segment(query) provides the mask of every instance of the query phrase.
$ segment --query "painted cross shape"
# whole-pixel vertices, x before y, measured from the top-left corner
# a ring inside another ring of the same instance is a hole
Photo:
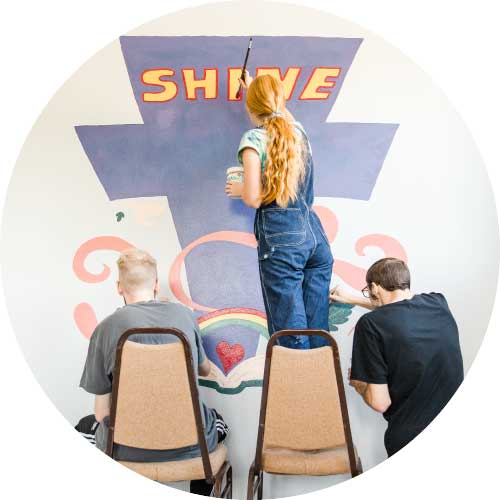
[[[224,193],[226,168],[236,164],[236,152],[241,136],[251,125],[246,116],[243,101],[228,100],[228,68],[239,68],[248,42],[248,37],[122,37],[120,41],[133,92],[144,123],[96,126],[82,125],[76,127],[77,134],[96,173],[110,200],[167,195],[180,244],[184,248],[199,237],[218,231],[253,232],[253,212],[240,201],[228,199]],[[281,75],[286,76],[288,68],[300,68],[287,106],[307,131],[312,145],[315,168],[315,196],[340,197],[365,200],[369,198],[397,128],[397,124],[351,123],[326,123],[362,39],[355,38],[299,37],[254,37],[248,70],[254,75],[257,68],[279,68]],[[255,249],[227,242],[213,241],[193,248],[185,262],[190,294],[194,301],[218,309],[229,307],[248,307],[263,310],[256,260]],[[179,91],[165,102],[144,102],[144,94],[162,91],[160,87],[143,81],[145,70],[172,69],[158,79],[174,81]],[[341,68],[333,84],[331,79],[324,79],[323,99],[300,99],[315,68]],[[191,79],[203,80],[207,68],[217,69],[215,96],[205,96],[203,87],[194,91],[194,97],[185,95],[187,68]]]

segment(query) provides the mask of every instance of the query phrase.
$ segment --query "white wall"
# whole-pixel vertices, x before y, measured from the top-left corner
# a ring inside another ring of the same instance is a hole
[[[336,257],[365,268],[379,256],[375,248],[366,256],[358,256],[353,249],[358,238],[369,233],[383,233],[397,238],[407,250],[416,291],[441,290],[447,297],[459,325],[465,365],[468,370],[480,344],[490,316],[498,268],[498,228],[491,191],[483,164],[464,124],[429,78],[396,50],[363,29],[324,13],[276,4],[267,6],[266,17],[256,8],[248,9],[242,18],[239,5],[207,6],[158,19],[129,33],[135,35],[209,34],[213,35],[238,34],[354,36],[365,38],[330,117],[330,121],[396,122],[401,123],[369,202],[321,198],[321,204],[330,207],[338,216],[340,227],[333,251]],[[78,331],[71,315],[77,302],[90,302],[100,319],[121,304],[113,289],[113,276],[105,282],[91,286],[78,280],[71,271],[75,250],[86,240],[102,234],[116,235],[150,250],[159,259],[162,295],[171,296],[166,279],[171,263],[180,250],[166,201],[158,198],[159,214],[151,215],[152,231],[128,217],[118,225],[114,213],[126,206],[131,212],[140,210],[141,202],[109,202],[73,130],[75,124],[141,123],[141,119],[132,95],[119,44],[116,40],[84,64],[58,91],[35,124],[21,152],[9,189],[3,223],[4,286],[12,321],[24,354],[45,392],[72,424],[92,409],[92,397],[77,389],[88,342]],[[248,469],[254,450],[260,390],[251,388],[235,396],[224,396],[206,388],[201,391],[207,402],[223,412],[232,428],[229,445],[236,474],[236,495],[242,498]],[[366,469],[384,460],[383,419],[366,408],[350,389],[347,393],[353,435]],[[317,489],[335,483],[339,478],[271,478],[266,482],[266,496],[279,497]],[[349,365],[351,338],[348,334],[361,312],[357,310],[337,334],[344,368]],[[87,266],[98,271],[103,262],[112,268],[116,255],[109,251],[92,255]]]

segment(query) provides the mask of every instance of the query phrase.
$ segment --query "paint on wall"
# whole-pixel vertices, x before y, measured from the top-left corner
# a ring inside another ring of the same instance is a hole
[[[165,188],[166,179],[155,178],[150,167],[157,153],[145,156],[127,133],[144,128],[171,134],[170,124],[196,120],[201,106],[231,107],[240,122],[241,131],[248,127],[241,102],[226,101],[227,66],[241,64],[248,39],[244,38],[233,59],[218,74],[219,97],[202,103],[203,89],[197,91],[198,100],[186,100],[182,69],[194,66],[186,57],[175,67],[179,92],[174,100],[161,103],[143,102],[141,93],[162,91],[162,87],[141,84],[141,72],[152,67],[148,64],[133,66],[122,49],[125,40],[114,40],[81,66],[54,95],[34,125],[21,150],[8,189],[2,224],[3,282],[9,314],[23,354],[44,392],[72,425],[93,409],[94,398],[78,387],[93,326],[123,303],[115,290],[117,252],[129,245],[148,249],[158,259],[161,294],[171,300],[196,301],[198,318],[230,308],[262,311],[257,291],[244,302],[218,286],[229,278],[228,269],[219,269],[219,251],[236,263],[239,279],[227,284],[230,292],[255,273],[251,213],[222,196],[224,176],[210,157],[211,174],[204,177],[205,192],[195,192],[203,204],[207,190],[214,194],[214,206],[225,217],[217,219],[215,210],[200,211],[193,201],[183,213],[174,201],[183,194],[184,185],[175,177],[172,191]],[[362,27],[320,11],[262,1],[267,16],[262,16],[262,9],[249,9],[243,17],[238,2],[225,2],[190,9],[155,20],[134,30],[131,34],[154,41],[150,35],[207,34],[208,48],[213,35],[253,34],[312,35],[361,41],[350,66],[342,66],[334,87],[318,89],[331,93],[326,100],[298,100],[310,76],[302,69],[289,104],[311,134],[317,171],[332,169],[337,185],[316,180],[316,210],[321,216],[335,256],[335,283],[342,281],[354,292],[363,287],[365,269],[378,258],[404,250],[409,260],[415,292],[443,291],[457,320],[466,371],[471,366],[484,336],[494,302],[498,273],[498,224],[491,186],[481,156],[461,117],[426,73],[394,47]],[[199,392],[206,403],[223,414],[232,431],[228,439],[235,476],[235,497],[245,497],[248,466],[254,455],[261,390],[256,386],[232,394],[222,393],[259,378],[245,372],[237,340],[219,337],[230,345],[219,348],[228,370],[226,375],[214,345],[212,365],[221,367]],[[353,437],[366,470],[387,458],[382,439],[387,423],[368,407],[346,382],[352,347],[352,330],[363,310],[354,307],[347,323],[339,324],[332,334],[338,343]],[[265,498],[290,496],[317,490],[344,480],[348,477],[266,477]],[[401,123],[375,180],[364,166],[350,170],[351,160],[361,159],[362,150],[371,149],[370,158],[385,154],[365,132],[380,129],[376,123]],[[158,196],[128,197],[135,182],[140,193],[145,186],[127,177],[135,162],[138,174],[158,182]],[[110,161],[104,136],[95,145],[83,148],[79,136],[113,135],[108,130],[127,131],[121,136],[114,132],[117,163]],[[235,147],[222,132],[218,137],[224,146],[207,150],[225,157],[222,170],[235,164]],[[185,157],[174,158],[175,163],[190,157],[195,167],[200,160],[193,151],[211,131],[198,126],[197,135],[184,149]],[[346,191],[351,181],[341,171],[374,188],[363,197]],[[98,176],[107,170],[117,179],[115,198]],[[308,58],[307,63],[336,67],[336,51],[325,53],[324,61]],[[318,129],[333,131],[327,150],[317,146]],[[290,51],[290,68],[280,67],[282,76],[292,82],[296,72]],[[162,69],[170,67],[167,52],[158,49],[156,59]],[[266,337],[259,335],[255,363],[265,349]],[[211,276],[215,293],[203,271],[213,265]],[[184,225],[191,224],[195,233],[184,235]],[[120,187],[120,172],[131,186]],[[344,132],[350,128],[357,134],[353,140]],[[126,215],[119,223],[115,217],[120,210]],[[252,54],[251,71],[259,62]],[[204,334],[205,344],[214,332]],[[361,144],[360,151],[347,146]],[[161,156],[161,166],[170,158]],[[201,68],[195,76],[203,79]]]
[[[169,280],[171,289],[177,299],[195,310],[199,318],[205,350],[212,364],[212,373],[200,383],[227,395],[262,383],[263,361],[262,347],[268,337],[257,267],[256,242],[253,232],[253,212],[239,200],[228,199],[223,192],[227,167],[235,163],[237,146],[244,131],[250,127],[241,99],[236,99],[239,71],[238,65],[247,43],[246,37],[122,37],[120,42],[132,88],[144,125],[123,124],[102,126],[77,125],[76,131],[93,168],[110,200],[167,196],[182,250],[171,266]],[[397,124],[326,123],[326,118],[339,93],[362,38],[290,37],[255,37],[249,68],[252,74],[272,73],[283,80],[290,110],[299,116],[310,137],[315,165],[315,193],[320,196],[368,200],[397,128]],[[385,235],[371,235],[358,242],[360,255],[365,245],[376,245],[390,255],[406,258],[406,253],[397,241]],[[103,236],[83,244],[77,252],[75,274],[82,279],[96,282],[105,278],[106,270],[91,278],[82,269],[82,254],[102,248]],[[365,270],[337,259],[334,272],[356,288],[361,288]],[[95,318],[89,305],[78,304],[75,310],[75,321],[86,337]],[[316,210],[332,243],[336,236],[338,225],[335,215],[326,207],[316,206]],[[339,306],[331,308],[330,319],[332,331],[347,321],[351,309]],[[156,206],[145,206],[143,202],[134,209],[135,221],[145,225]],[[182,287],[181,273],[185,268],[189,292]],[[123,220],[124,212],[117,212],[117,221]],[[124,246],[115,242],[113,249]]]

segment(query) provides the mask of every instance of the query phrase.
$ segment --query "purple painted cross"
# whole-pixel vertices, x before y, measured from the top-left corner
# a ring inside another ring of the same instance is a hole
[[[224,193],[225,169],[236,164],[236,152],[242,133],[250,127],[242,101],[227,101],[227,67],[240,67],[246,48],[248,37],[122,37],[120,41],[132,87],[144,124],[132,124],[76,127],[77,134],[94,169],[110,200],[163,195],[167,196],[180,243],[183,248],[199,237],[217,231],[228,230],[253,232],[253,211],[244,206],[241,201],[228,199]],[[249,69],[254,75],[256,67],[280,67],[283,75],[288,67],[302,67],[294,94],[288,104],[289,109],[305,127],[311,140],[315,165],[315,192],[317,196],[340,197],[365,200],[369,198],[397,128],[397,124],[325,123],[326,119],[337,97],[355,55],[362,40],[356,38],[296,37],[254,37]],[[249,307],[263,310],[255,250],[230,243],[212,242],[194,249],[186,259],[186,269],[191,295],[194,301],[216,308],[233,307]],[[186,100],[182,92],[169,102],[143,102],[141,94],[159,90],[141,82],[143,70],[154,68],[173,68],[176,73],[172,79],[183,90],[181,68],[195,68],[196,78],[203,78],[203,68],[219,68],[218,98],[211,100]],[[314,101],[298,100],[298,96],[314,67],[333,66],[342,68],[328,99]]]

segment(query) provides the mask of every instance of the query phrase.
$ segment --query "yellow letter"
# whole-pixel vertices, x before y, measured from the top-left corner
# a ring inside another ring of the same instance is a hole
[[[301,71],[301,67],[289,67],[286,72],[284,77],[281,77],[281,71],[279,67],[264,67],[260,68],[257,68],[256,73],[257,76],[268,74],[282,81],[284,88],[286,101],[290,99],[292,95],[299,76]]]
[[[215,99],[217,96],[217,69],[213,68],[204,68],[204,78],[200,80],[195,80],[195,70],[192,68],[182,70],[187,100],[196,100],[196,88],[203,88],[204,92],[204,99]]]
[[[238,100],[236,97],[237,91],[239,87],[239,79],[241,75],[242,68],[230,67],[232,68],[228,68],[228,72],[227,77],[228,80],[227,85],[227,97],[229,101],[236,101],[241,100],[242,96]]]
[[[162,87],[163,90],[156,92],[144,92],[142,97],[144,102],[166,102],[176,97],[178,89],[176,82],[162,80],[162,77],[171,76],[175,74],[174,70],[167,68],[162,69],[155,69],[145,70],[142,74],[142,81],[144,84]]]
[[[330,96],[330,91],[319,91],[319,88],[333,88],[336,82],[334,81],[327,80],[327,78],[335,78],[339,76],[340,72],[340,68],[336,67],[316,67],[312,73],[302,93],[299,98],[301,100],[319,100],[326,99]]]

